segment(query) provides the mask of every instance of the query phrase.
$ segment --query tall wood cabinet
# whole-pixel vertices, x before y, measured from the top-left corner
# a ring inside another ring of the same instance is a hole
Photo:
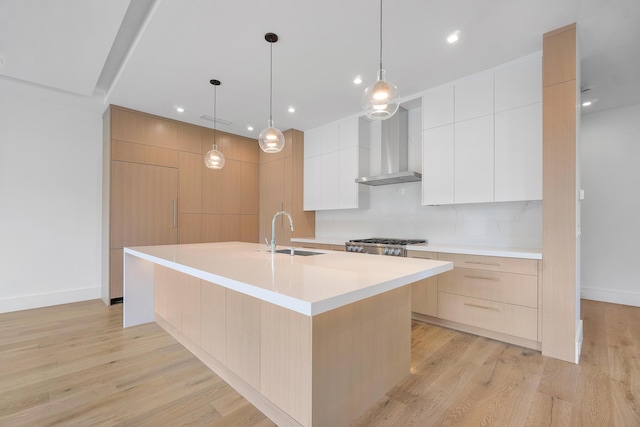
[[[213,130],[111,105],[104,117],[104,181],[103,212],[105,219],[103,269],[103,298],[107,303],[120,301],[123,296],[123,247],[132,246],[229,241],[257,242],[259,230],[259,148],[256,140],[218,131],[216,140],[227,161],[223,170],[210,170],[204,165],[203,155],[212,148]],[[298,220],[301,227],[305,221]]]
[[[304,155],[304,134],[300,131],[291,129],[284,132],[285,140],[285,147],[281,152],[274,154],[267,154],[260,151],[260,180],[259,189],[260,217],[259,228],[260,242],[270,241],[272,220],[276,212],[283,210],[291,214],[295,230],[291,232],[287,218],[280,216],[276,221],[276,241],[278,245],[291,245],[291,237],[315,237],[315,211],[303,211]]]

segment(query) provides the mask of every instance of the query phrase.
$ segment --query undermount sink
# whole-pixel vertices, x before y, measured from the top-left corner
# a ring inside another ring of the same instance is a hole
[[[318,255],[325,254],[322,252],[317,252],[301,250],[294,249],[293,255],[300,256],[305,256]],[[291,255],[291,249],[281,249],[274,252],[278,253],[287,254]]]

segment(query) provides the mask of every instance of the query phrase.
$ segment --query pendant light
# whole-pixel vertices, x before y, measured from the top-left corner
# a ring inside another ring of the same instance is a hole
[[[398,110],[400,99],[398,88],[392,83],[385,80],[385,72],[382,65],[382,0],[380,0],[380,65],[377,77],[377,81],[372,85],[366,88],[362,97],[362,105],[364,113],[369,119],[378,120],[384,120],[393,116]]]
[[[272,111],[272,63],[273,65],[272,56],[273,43],[278,42],[278,36],[273,33],[265,33],[265,39],[270,45],[270,96],[269,117],[268,126],[260,134],[258,140],[261,149],[266,153],[278,153],[285,147],[285,139],[283,133],[278,129],[273,126]]]
[[[214,140],[212,150],[206,153],[204,158],[204,162],[207,167],[211,169],[222,169],[225,163],[225,159],[222,152],[218,151],[216,141],[216,92],[217,88],[221,83],[219,80],[213,79],[210,82],[214,89],[213,116],[213,121],[214,125],[213,130],[213,138]]]

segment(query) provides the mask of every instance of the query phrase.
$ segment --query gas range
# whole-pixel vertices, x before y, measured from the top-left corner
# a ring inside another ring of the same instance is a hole
[[[372,254],[403,257],[406,257],[406,246],[416,244],[427,243],[427,240],[423,239],[402,239],[380,238],[370,238],[366,239],[357,239],[351,240],[345,243],[346,251],[351,252]]]

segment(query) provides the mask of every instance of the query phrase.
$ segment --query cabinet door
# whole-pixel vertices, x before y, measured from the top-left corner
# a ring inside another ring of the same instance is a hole
[[[304,178],[303,209],[307,211],[319,210],[320,206],[321,172],[320,156],[315,156],[304,159]]]
[[[463,78],[455,83],[455,121],[457,122],[487,115],[494,113],[494,103],[493,72],[482,72]]]
[[[340,181],[339,176],[340,154],[337,150],[320,156],[320,177],[319,181],[320,191],[320,202],[319,209],[335,209],[339,208],[339,187]]]
[[[339,179],[337,191],[339,196],[338,205],[340,209],[354,208],[358,207],[358,189],[359,184],[355,184],[355,180],[358,176],[359,152],[358,146],[339,151],[339,167],[338,169]]]
[[[322,136],[322,128],[317,128],[306,131],[304,135],[304,155],[305,159],[307,158],[314,157],[321,154]]]
[[[423,125],[423,129],[429,129],[453,123],[454,121],[454,86],[450,84],[437,87],[424,93],[422,99]]]
[[[494,198],[494,119],[493,114],[455,124],[455,203],[493,202]]]
[[[503,111],[495,115],[495,201],[542,200],[542,104],[538,103],[519,108]]]
[[[111,240],[111,248],[117,248],[133,246],[173,244],[177,243],[177,169],[150,165],[113,161],[112,166]]]
[[[495,81],[495,111],[499,112],[528,105],[542,102],[542,58],[538,56],[527,61],[496,71],[494,75]]]
[[[358,117],[342,120],[339,123],[339,149],[342,150],[349,148],[357,147],[359,144],[359,123],[360,119]]]
[[[455,150],[454,137],[454,124],[447,125],[423,131],[422,192],[423,190],[422,205],[454,204],[454,169]]]

